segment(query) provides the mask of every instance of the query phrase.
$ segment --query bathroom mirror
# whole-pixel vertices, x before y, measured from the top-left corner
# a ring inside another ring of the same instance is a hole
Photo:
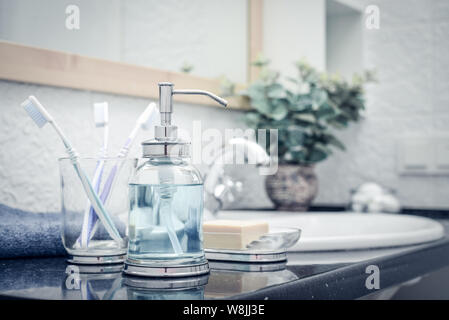
[[[114,62],[135,67],[145,67],[160,72],[152,75],[152,79],[175,80],[181,77],[181,84],[190,83],[194,87],[202,81],[201,88],[212,89],[225,77],[235,83],[243,84],[248,81],[250,72],[248,61],[256,55],[250,51],[258,46],[251,39],[251,24],[250,19],[253,8],[261,6],[261,1],[255,0],[213,0],[167,1],[145,0],[135,1],[113,0],[63,0],[59,1],[45,0],[0,0],[0,41],[4,47],[6,43],[24,46],[25,50],[29,47],[48,50],[54,61],[56,52],[68,54],[62,61],[75,60],[88,63],[99,62]],[[7,58],[19,55],[27,58],[36,53],[44,54],[45,50],[20,52],[19,47],[14,47]],[[127,79],[127,72],[121,70],[114,75],[123,79]],[[76,83],[71,87],[98,90]],[[25,75],[21,78],[9,80],[33,81]],[[64,65],[65,71],[76,71],[70,66]],[[213,85],[204,85],[207,79],[214,80]],[[36,82],[55,85],[52,80]],[[103,65],[103,70],[117,65]],[[92,71],[98,69],[98,64],[94,63]],[[84,57],[93,58],[98,60],[83,60]],[[114,89],[104,91],[123,93]],[[40,56],[40,61],[51,60]],[[184,76],[192,76],[191,82]],[[129,92],[130,95],[146,95]],[[0,78],[9,78],[3,74]],[[134,75],[139,72],[134,68]],[[129,81],[138,79],[130,77]],[[102,82],[101,78],[95,82]]]
[[[247,2],[239,0],[206,0],[172,1],[170,6],[166,1],[147,0],[141,1],[106,0],[65,0],[61,1],[43,0],[0,0],[1,19],[0,38],[9,41],[43,48],[63,51],[98,58],[157,68],[170,71],[188,71],[194,75],[211,78],[226,75],[235,82],[246,82],[247,38]]]

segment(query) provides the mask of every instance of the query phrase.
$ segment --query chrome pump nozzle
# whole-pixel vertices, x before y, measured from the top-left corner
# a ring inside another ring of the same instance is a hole
[[[173,90],[174,84],[167,82],[162,82],[157,85],[159,85],[159,109],[161,116],[161,125],[155,127],[155,139],[160,140],[172,140],[177,138],[177,127],[172,125],[171,124],[171,116],[173,112],[173,101],[172,96],[176,94],[201,95],[206,95],[225,107],[227,106],[228,102],[224,99],[214,94],[207,91],[201,90],[190,89],[182,90]]]

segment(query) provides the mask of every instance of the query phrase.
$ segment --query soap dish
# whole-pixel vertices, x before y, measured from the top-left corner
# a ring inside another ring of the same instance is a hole
[[[285,269],[287,264],[286,260],[278,262],[254,263],[233,262],[229,261],[214,261],[210,260],[209,263],[211,270],[229,271],[246,272],[267,272],[280,271]]]
[[[246,249],[239,250],[217,249],[204,249],[207,260],[230,261],[237,262],[256,263],[279,262],[287,260],[286,250],[290,247],[297,243],[300,237],[301,230],[297,228],[287,227],[270,227],[270,231],[258,239],[249,244]]]

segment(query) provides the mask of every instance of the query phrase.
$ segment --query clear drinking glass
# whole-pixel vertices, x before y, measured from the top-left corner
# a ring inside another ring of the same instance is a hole
[[[82,264],[96,264],[121,263],[125,260],[127,248],[127,226],[129,202],[128,193],[128,186],[129,180],[137,166],[137,159],[109,158],[79,158],[79,164],[89,178],[93,186],[103,203],[120,236],[122,241],[113,240],[91,206],[80,179],[69,158],[60,158],[59,165],[61,182],[62,218],[62,227],[61,234],[64,247],[71,256],[70,262]]]

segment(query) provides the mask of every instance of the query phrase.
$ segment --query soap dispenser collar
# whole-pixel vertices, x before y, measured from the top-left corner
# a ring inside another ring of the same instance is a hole
[[[187,89],[188,90],[173,90],[174,85],[169,82],[162,82],[158,84],[159,86],[159,109],[161,121],[160,125],[155,125],[155,139],[142,142],[143,150],[143,157],[150,157],[174,155],[184,157],[189,156],[189,149],[190,143],[177,138],[177,126],[172,125],[173,101],[173,95],[178,94],[201,95],[208,96],[220,104],[226,107],[228,103],[226,100],[207,91]]]

